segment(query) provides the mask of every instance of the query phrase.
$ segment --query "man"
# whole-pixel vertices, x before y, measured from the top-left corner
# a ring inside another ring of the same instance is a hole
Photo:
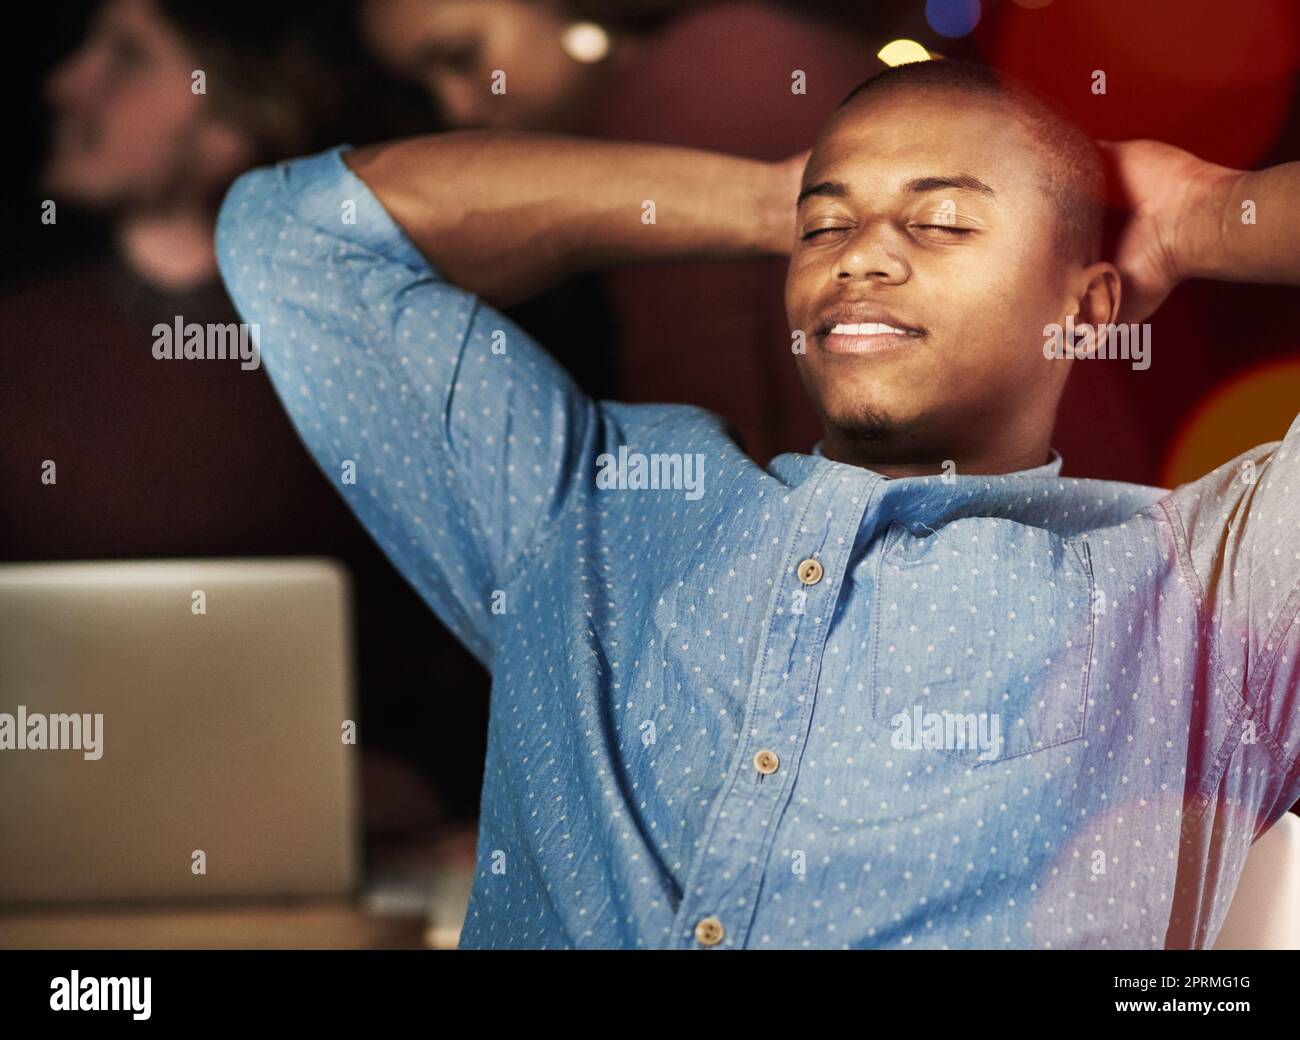
[[[867,81],[828,121],[806,163],[767,164],[681,149],[478,131],[314,157],[243,177],[222,206],[217,254],[238,307],[261,325],[263,357],[293,418],[327,473],[354,463],[358,482],[340,488],[380,544],[495,677],[476,872],[462,946],[826,947],[1203,947],[1213,944],[1250,843],[1300,797],[1300,562],[1300,427],[1178,491],[1060,477],[1050,426],[1067,371],[1062,332],[1145,318],[1180,277],[1300,281],[1292,207],[1300,166],[1233,172],[1151,141],[1114,148],[1134,208],[1114,265],[1098,257],[1099,167],[1074,130],[1033,97],[978,66],[946,62],[896,68]],[[786,296],[794,359],[825,425],[814,454],[782,454],[761,470],[727,438],[722,420],[695,407],[590,401],[497,309],[569,270],[609,262],[791,254]],[[1261,216],[1249,227],[1235,218],[1248,198]]]

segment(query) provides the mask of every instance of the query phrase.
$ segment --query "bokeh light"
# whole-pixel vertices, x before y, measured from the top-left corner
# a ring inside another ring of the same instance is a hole
[[[884,63],[892,67],[918,61],[930,60],[931,55],[927,49],[918,42],[908,39],[896,39],[887,44],[877,53],[877,57]]]
[[[935,32],[943,36],[953,38],[964,36],[971,32],[979,22],[981,10],[979,0],[926,0],[925,9],[925,16],[928,23]]]
[[[610,50],[610,40],[607,32],[601,26],[591,22],[576,22],[567,28],[562,37],[562,45],[566,51],[574,60],[584,63],[592,63],[602,60]]]
[[[1258,445],[1281,439],[1296,416],[1296,402],[1300,400],[1300,360],[1285,360],[1265,364],[1249,369],[1217,387],[1193,409],[1175,437],[1162,468],[1161,485],[1170,488],[1199,478],[1225,462]]]

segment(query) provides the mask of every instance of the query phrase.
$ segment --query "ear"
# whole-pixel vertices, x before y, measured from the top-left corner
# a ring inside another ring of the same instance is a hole
[[[1117,268],[1111,262],[1099,261],[1082,268],[1071,282],[1071,291],[1065,302],[1065,312],[1061,319],[1063,324],[1066,316],[1071,317],[1075,327],[1087,324],[1095,329],[1100,326],[1112,324],[1119,312],[1121,296],[1121,279]],[[1102,344],[1099,335],[1095,343],[1095,348]]]

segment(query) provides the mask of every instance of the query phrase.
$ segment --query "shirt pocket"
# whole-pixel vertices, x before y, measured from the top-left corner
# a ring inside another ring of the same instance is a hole
[[[937,751],[965,765],[979,766],[1024,756],[1083,738],[1094,635],[1094,580],[1088,543],[1004,519],[968,518],[951,521],[937,530],[895,522],[888,528],[879,560],[872,634],[872,714],[875,722],[890,729],[893,748]]]

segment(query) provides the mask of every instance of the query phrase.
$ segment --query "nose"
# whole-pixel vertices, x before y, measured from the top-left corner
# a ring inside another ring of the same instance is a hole
[[[865,221],[844,241],[834,260],[833,278],[838,281],[850,281],[868,279],[889,283],[905,282],[911,271],[895,242],[891,241],[891,233],[886,221]]]

